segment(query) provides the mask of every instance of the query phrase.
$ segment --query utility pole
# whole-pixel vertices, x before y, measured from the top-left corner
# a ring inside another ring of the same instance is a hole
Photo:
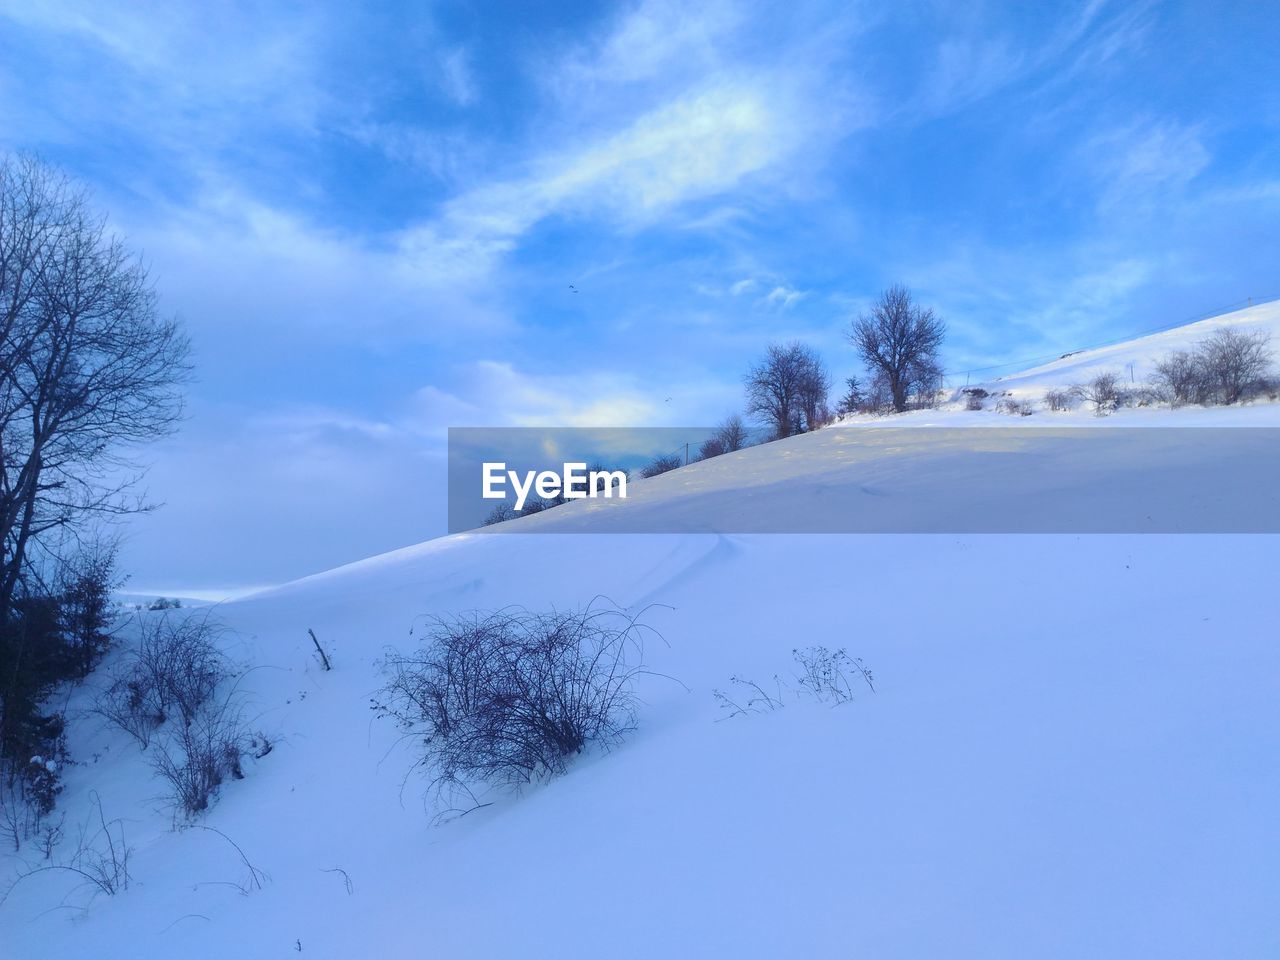
[[[684,446],[685,446],[685,450],[684,465],[688,466],[689,462],[689,448],[690,444],[687,440]]]

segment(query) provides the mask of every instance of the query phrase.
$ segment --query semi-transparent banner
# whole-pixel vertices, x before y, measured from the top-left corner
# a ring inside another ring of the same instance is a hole
[[[1154,428],[1098,426],[1082,427],[943,428],[864,426],[827,428],[811,434],[764,442],[754,437],[727,437],[713,428],[454,428],[449,430],[449,532],[524,533],[1113,533],[1280,533],[1280,428]]]

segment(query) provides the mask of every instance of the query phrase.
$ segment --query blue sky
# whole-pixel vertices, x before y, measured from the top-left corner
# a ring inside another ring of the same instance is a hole
[[[949,321],[946,367],[958,371],[1031,359],[1172,323],[1245,298],[1280,294],[1280,86],[1274,65],[1280,14],[1267,3],[726,3],[40,4],[0,1],[0,149],[34,149],[80,178],[151,265],[165,308],[187,321],[199,369],[183,434],[151,452],[150,492],[166,508],[133,524],[124,557],[139,590],[193,591],[273,583],[434,535],[444,529],[443,432],[448,425],[664,425],[714,422],[741,405],[741,372],[769,339],[800,337],[820,347],[837,377],[858,371],[843,329],[881,287],[902,280]]]

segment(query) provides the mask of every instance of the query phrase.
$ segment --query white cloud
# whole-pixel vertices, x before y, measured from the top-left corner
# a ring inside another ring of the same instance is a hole
[[[1095,172],[1101,189],[1100,209],[1126,215],[1146,210],[1177,195],[1210,164],[1212,157],[1202,140],[1199,126],[1146,118],[1102,133],[1092,138],[1083,148],[1084,158]]]
[[[441,61],[442,86],[448,96],[460,106],[468,106],[476,100],[477,92],[468,52],[460,47],[445,54]]]
[[[808,293],[783,285],[777,285],[763,298],[767,304],[785,309],[789,308],[805,297]]]
[[[600,39],[589,41],[549,71],[547,81],[565,98],[580,98],[603,86],[630,85],[706,69],[720,61],[723,49],[743,20],[740,9],[732,4],[715,0],[693,6],[673,0],[645,0],[620,14]]]
[[[592,215],[608,217],[618,228],[631,229],[646,225],[683,204],[729,191],[783,159],[800,143],[802,133],[777,92],[748,81],[720,83],[684,96],[641,116],[621,130],[582,146],[547,152],[532,163],[533,172],[525,177],[496,182],[460,195],[448,203],[438,218],[404,232],[401,249],[428,272],[456,277],[475,277],[485,275],[502,255],[514,249],[521,237],[543,220],[554,215]]]

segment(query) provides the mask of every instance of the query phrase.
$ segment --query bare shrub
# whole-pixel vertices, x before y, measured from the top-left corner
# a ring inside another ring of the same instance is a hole
[[[242,760],[259,740],[249,734],[232,693],[215,703],[200,709],[190,722],[177,726],[172,735],[158,742],[152,758],[152,767],[171,787],[171,798],[185,816],[191,817],[207,809],[217,789],[228,779],[244,779]]]
[[[1122,404],[1122,394],[1119,377],[1114,373],[1108,372],[1097,375],[1086,384],[1073,386],[1072,393],[1094,406],[1095,415],[1101,417],[1117,409]]]
[[[486,516],[483,521],[483,525],[487,526],[508,521],[512,519],[516,516],[513,506],[505,501],[503,501],[495,506]]]
[[[969,411],[981,411],[984,407],[984,402],[983,397],[974,392],[965,391],[966,397],[965,409]]]
[[[1155,368],[1154,384],[1165,400],[1173,406],[1204,403],[1209,397],[1209,386],[1204,372],[1196,357],[1186,351],[1175,351],[1156,363]]]
[[[852,658],[843,647],[834,651],[820,645],[793,650],[793,656],[798,668],[796,679],[802,690],[819,702],[838,704],[853,700],[854,680],[860,680],[874,693],[873,677],[860,658]]]
[[[642,477],[650,478],[683,466],[683,460],[675,454],[669,454],[655,458],[642,468],[640,472]]]
[[[776,674],[773,678],[773,689],[770,690],[756,682],[735,675],[729,679],[733,687],[733,693],[718,689],[713,689],[713,695],[721,710],[726,711],[726,715],[720,719],[743,715],[772,712],[785,706],[783,685],[781,680]]]
[[[998,401],[996,409],[1000,412],[1017,416],[1031,416],[1034,412],[1034,405],[1029,401],[1023,401],[1007,396]]]
[[[794,688],[775,674],[771,690],[754,682],[737,676],[730,678],[736,692],[732,694],[718,689],[713,691],[713,695],[726,716],[721,718],[770,712],[785,707],[785,694],[790,693],[795,697],[832,705],[839,705],[853,700],[856,687],[865,684],[871,692],[875,691],[873,675],[860,658],[851,657],[843,647],[835,650],[820,645],[792,650],[795,667],[793,672]]]
[[[179,616],[166,613],[160,616],[144,618],[141,623],[138,645],[115,675],[113,681],[96,703],[95,712],[133,736],[145,750],[151,741],[152,733],[172,715],[177,715],[185,726],[189,726],[222,680],[230,675],[229,665],[213,643],[222,632],[222,627],[206,615],[194,614]]]
[[[633,680],[641,670],[644,636],[650,629],[623,611],[588,607],[574,612],[533,613],[515,608],[433,621],[423,647],[409,654],[389,653],[383,666],[390,678],[373,705],[378,714],[393,718],[409,735],[422,738],[425,764],[437,789],[467,788],[467,783],[518,785],[565,772],[570,761],[590,743],[611,748],[633,728],[636,703]]]
[[[1174,351],[1157,363],[1153,384],[1161,397],[1175,407],[1190,404],[1235,403],[1260,393],[1266,393],[1269,387],[1268,375],[1272,357],[1269,335],[1261,332],[1249,333],[1224,327],[1196,345],[1192,351]]]
[[[155,740],[152,767],[169,786],[174,804],[187,818],[206,810],[218,787],[227,779],[243,779],[243,758],[247,755],[262,757],[271,751],[270,741],[261,733],[251,733],[243,721],[234,685],[221,696],[217,691],[232,678],[231,665],[215,644],[223,628],[205,614],[167,614],[142,620],[139,643],[96,704],[97,713],[134,737],[145,751]]]
[[[1247,333],[1226,327],[1219,330],[1196,346],[1195,360],[1208,384],[1222,403],[1230,405],[1242,399],[1253,386],[1266,377],[1271,362],[1270,337],[1264,333]]]
[[[1070,390],[1052,389],[1045,392],[1044,402],[1050,411],[1056,412],[1069,411],[1073,405],[1074,396]]]
[[[126,841],[122,820],[106,821],[99,796],[94,792],[90,794],[93,810],[89,818],[80,828],[76,849],[69,859],[60,863],[49,863],[21,872],[0,899],[1,905],[19,883],[31,876],[51,871],[69,872],[80,877],[83,885],[93,888],[94,892],[112,896],[128,888],[131,878],[128,867],[132,852]],[[46,850],[46,859],[51,859],[52,842]]]
[[[698,453],[698,460],[704,460],[711,459],[722,455],[727,452],[721,440],[717,437],[711,437],[706,440],[700,445]]]

